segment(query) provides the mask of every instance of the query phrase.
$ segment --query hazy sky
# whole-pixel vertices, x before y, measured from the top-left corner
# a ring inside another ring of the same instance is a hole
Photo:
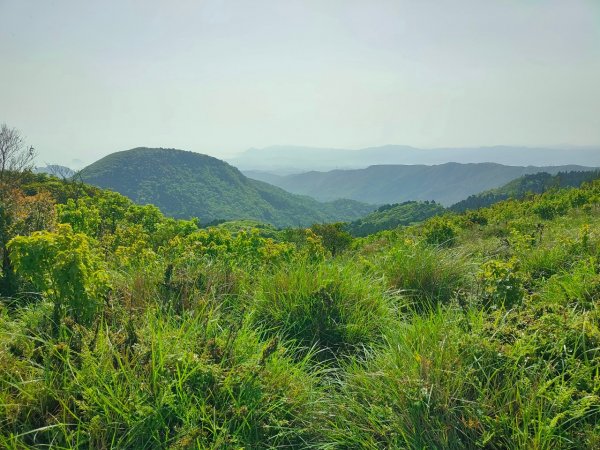
[[[244,1],[124,0],[100,1],[0,0],[0,121],[19,128],[40,155],[40,162],[73,164],[74,157],[89,162],[109,153],[138,146],[176,147],[225,157],[248,148],[280,144],[354,148],[387,144],[404,144],[425,147],[442,146],[600,144],[600,0],[395,0]]]

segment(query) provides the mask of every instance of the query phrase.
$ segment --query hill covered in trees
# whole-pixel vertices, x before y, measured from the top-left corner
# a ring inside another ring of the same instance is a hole
[[[551,189],[558,189],[568,187],[578,187],[585,183],[600,178],[600,171],[576,171],[572,172],[560,172],[554,176],[544,172],[527,175],[518,178],[497,189],[487,191],[471,196],[447,209],[434,202],[407,201],[399,204],[383,205],[373,212],[347,225],[346,229],[354,236],[366,236],[380,231],[393,229],[399,226],[411,225],[448,212],[463,212],[490,206],[508,199],[522,199],[529,195],[541,194]]]
[[[492,163],[466,164],[449,163],[438,165],[381,165],[355,170],[335,170],[327,172],[311,172],[275,177],[252,171],[253,176],[267,178],[274,184],[290,192],[310,196],[322,201],[329,201],[341,198],[345,198],[373,204],[389,204],[415,200],[433,200],[445,206],[451,205],[468,197],[490,189],[499,187],[518,177],[528,174],[542,172],[555,173],[589,169],[581,166],[527,167],[508,166]]]
[[[309,225],[316,222],[347,221],[353,220],[373,210],[373,206],[350,200],[340,200],[322,203],[306,196],[294,195],[272,185],[247,178],[234,167],[218,159],[202,154],[171,149],[136,148],[131,150],[114,153],[81,170],[81,178],[91,184],[116,191],[141,204],[151,203],[157,206],[167,215],[177,218],[197,217],[204,223],[216,220],[251,219],[267,222],[280,227],[289,226]]]
[[[597,448],[600,441],[600,349],[600,180],[576,188],[553,190],[518,201],[510,199],[485,209],[435,217],[420,224],[353,239],[337,224],[281,230],[246,221],[201,229],[196,221],[167,218],[154,205],[141,206],[117,193],[42,175],[26,175],[16,184],[0,184],[0,225],[2,269],[0,291],[0,448],[118,448],[122,449],[185,448],[515,448],[564,449]]]
[[[390,230],[395,228],[421,222],[431,217],[442,214],[446,211],[444,207],[435,202],[423,201],[409,201],[398,204],[384,205],[362,218],[348,224],[346,228],[353,236],[364,236],[385,230]]]

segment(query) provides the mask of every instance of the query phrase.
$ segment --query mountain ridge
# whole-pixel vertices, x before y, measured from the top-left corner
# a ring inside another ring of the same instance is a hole
[[[291,171],[304,172],[311,170],[323,171],[337,169],[359,169],[374,165],[400,164],[405,165],[422,164],[431,165],[451,162],[464,163],[481,163],[488,162],[508,165],[529,166],[527,165],[544,166],[569,165],[600,166],[600,146],[571,146],[535,147],[502,145],[474,147],[455,147],[419,148],[406,145],[390,144],[353,150],[336,148],[276,145],[262,148],[251,148],[228,160],[237,167],[243,170],[264,170],[286,175]]]
[[[445,206],[449,206],[475,194],[501,186],[518,177],[532,173],[546,172],[553,174],[560,172],[596,170],[594,168],[575,165],[553,166],[509,166],[496,163],[451,163],[435,165],[372,165],[364,169],[337,169],[325,172],[313,171],[279,177],[272,177],[271,183],[293,193],[311,196],[321,201],[329,201],[342,197],[373,204],[389,204],[415,200],[419,201],[433,200]]]

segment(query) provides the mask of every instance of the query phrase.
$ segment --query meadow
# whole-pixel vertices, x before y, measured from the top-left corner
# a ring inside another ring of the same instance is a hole
[[[167,219],[154,205],[140,206],[116,193],[42,175],[28,175],[17,186],[3,187],[0,208],[2,266],[0,316],[0,448],[239,449],[284,448],[352,449],[463,449],[575,449],[600,447],[600,179],[577,188],[557,189],[461,214],[445,213],[418,224],[354,238],[338,223],[283,229],[235,225],[201,228],[199,221]]]

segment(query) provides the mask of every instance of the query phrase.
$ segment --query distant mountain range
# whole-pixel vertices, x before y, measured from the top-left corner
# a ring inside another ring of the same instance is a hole
[[[341,198],[346,198],[373,204],[384,204],[399,203],[411,200],[433,200],[445,206],[449,206],[474,194],[498,187],[520,176],[542,172],[553,174],[560,172],[594,170],[592,168],[573,165],[540,167],[507,166],[494,163],[473,163],[467,164],[448,163],[439,165],[381,165],[355,170],[336,170],[325,172],[314,171],[298,174],[279,176],[253,171],[245,174],[267,180],[271,183],[289,192],[310,196],[321,201],[330,201]]]
[[[424,149],[400,145],[387,145],[356,150],[291,146],[274,146],[263,148],[252,148],[229,160],[230,163],[244,171],[255,170],[271,172],[280,175],[285,175],[313,170],[323,171],[337,169],[351,169],[364,168],[374,165],[411,165],[415,164],[436,165],[450,162],[465,163],[477,163],[492,162],[500,164],[518,166],[541,166],[576,165],[600,167],[600,146],[589,147],[539,148],[508,146],[497,146],[473,148],[446,148]]]
[[[156,205],[167,215],[179,218],[198,217],[202,224],[220,219],[254,219],[281,227],[290,226],[304,226],[319,222],[352,221],[372,211],[374,206],[351,200],[341,200],[323,203],[308,197],[291,194],[277,187],[245,177],[239,170],[223,161],[206,155],[180,150],[156,148],[138,148],[111,154],[83,169],[80,173],[83,180],[97,186],[114,190],[141,204],[150,203]]]

